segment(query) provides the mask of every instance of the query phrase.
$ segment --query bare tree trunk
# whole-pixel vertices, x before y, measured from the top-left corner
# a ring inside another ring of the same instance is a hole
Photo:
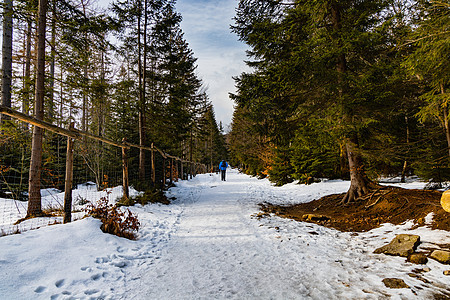
[[[24,86],[24,97],[22,105],[22,112],[25,114],[29,114],[30,105],[31,99],[31,54],[32,32],[32,23],[30,19],[27,24],[26,41],[26,56],[25,63]],[[23,125],[24,130],[28,130],[28,123],[24,122]]]
[[[351,182],[350,187],[342,201],[343,204],[346,204],[355,200],[360,197],[369,192],[370,189],[374,187],[372,182],[368,178],[365,173],[363,164],[361,156],[358,152],[358,142],[356,134],[352,140],[348,140],[346,144],[350,175]]]
[[[50,86],[50,95],[48,105],[47,104],[48,110],[48,116],[52,123],[54,123],[54,110],[55,106],[54,102],[54,98],[55,68],[56,52],[55,48],[56,44],[56,15],[55,17],[56,9],[56,0],[52,0],[52,8],[51,31],[51,39],[50,70],[50,76],[49,80]]]
[[[409,152],[409,134],[410,136],[409,129],[408,116],[406,115],[405,114],[406,132],[406,141],[408,149],[407,154],[408,156]],[[406,182],[406,179],[405,179],[408,166],[408,162],[405,158],[402,170],[401,181],[402,183]]]
[[[153,149],[151,152],[151,161],[152,177],[152,186],[155,187],[156,185],[156,178],[155,161],[155,152]],[[152,144],[152,149],[153,147],[153,142]]]
[[[3,29],[2,52],[2,87],[1,104],[8,107],[11,107],[11,93],[12,71],[12,49],[13,21],[12,17],[13,11],[13,0],[4,0],[3,17]],[[0,121],[6,120],[10,120],[10,117],[5,115],[0,115]]]
[[[450,132],[448,116],[448,107],[447,103],[444,103],[443,107],[444,121],[443,119],[444,125],[444,126],[447,142],[449,155],[450,157]],[[446,94],[445,93],[444,86],[442,82],[440,84],[440,90],[442,95]]]
[[[40,190],[42,162],[42,141],[43,129],[35,125],[33,129],[32,144],[29,178],[29,198],[27,216],[35,216],[42,215]],[[44,86],[45,76],[45,44],[46,22],[46,16],[48,1],[46,0],[39,0],[38,18],[37,61],[37,71],[35,97],[35,117],[40,120],[43,120],[44,114],[43,106],[44,102],[45,84]]]
[[[139,0],[139,5],[138,28],[138,63],[139,91],[139,107],[140,105],[139,114],[139,142],[140,146],[144,146],[145,140],[144,123],[144,119],[145,101],[143,87],[143,72],[145,72],[142,67],[142,56],[141,52],[142,48],[141,37],[141,23],[142,5],[141,0]],[[139,180],[144,180],[145,176],[145,153],[144,149],[139,149]]]

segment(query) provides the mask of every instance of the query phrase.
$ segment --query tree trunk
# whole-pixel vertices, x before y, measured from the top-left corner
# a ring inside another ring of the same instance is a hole
[[[358,198],[368,193],[376,185],[370,180],[369,180],[365,173],[361,155],[358,152],[358,140],[355,134],[352,140],[348,140],[346,144],[348,160],[349,164],[350,178],[351,182],[350,187],[343,199],[341,203],[346,204],[352,202]]]
[[[143,81],[142,55],[141,30],[141,24],[142,4],[140,0],[139,0],[139,4],[138,27],[138,76],[139,91],[138,95],[139,99],[139,125],[138,123],[139,129],[139,145],[143,147],[145,142],[144,121],[144,112],[145,106],[144,102]],[[145,176],[145,150],[140,148],[139,153],[139,180],[144,180]]]
[[[35,125],[33,129],[32,144],[29,178],[29,198],[27,216],[35,216],[42,215],[40,190],[42,161],[42,139],[43,129]],[[45,74],[45,44],[46,22],[46,16],[48,1],[46,0],[39,0],[38,18],[37,61],[37,71],[35,97],[35,117],[40,120],[43,120],[44,114],[43,106],[44,102],[45,84],[44,86]]]
[[[357,198],[367,193],[372,183],[366,176],[363,165],[361,156],[358,152],[358,144],[357,133],[353,133],[347,138],[346,145],[347,155],[349,166],[351,184],[349,189],[341,202],[345,204],[353,201]],[[338,55],[336,64],[339,101],[343,101],[344,97],[348,91],[348,87],[345,81],[345,74],[347,71],[347,61],[344,53]],[[338,2],[333,2],[330,7],[331,11],[331,19],[335,37],[338,47],[342,47],[339,36],[341,33],[342,24],[340,7]],[[344,103],[341,102],[343,123],[351,122],[353,116],[347,112],[345,112],[343,107]]]
[[[3,17],[3,29],[2,52],[2,87],[1,104],[8,107],[11,107],[11,93],[12,71],[12,49],[13,21],[12,17],[13,11],[13,0],[4,0]],[[11,117],[4,115],[0,115],[0,121],[7,120]]]
[[[151,152],[151,161],[152,177],[152,186],[155,187],[156,185],[156,178],[155,161],[155,152],[153,149]],[[153,147],[153,142],[152,144],[152,149]]]
[[[443,123],[444,121],[444,126],[447,142],[449,155],[450,157],[450,132],[448,116],[448,107],[447,103],[444,103],[443,108],[443,112],[444,118]],[[445,93],[444,86],[442,82],[440,84],[440,91],[443,96]]]
[[[407,157],[409,154],[409,136],[410,134],[409,129],[408,116],[406,115],[405,114],[406,132],[406,141],[408,149],[407,152]],[[406,174],[408,167],[408,162],[406,158],[405,158],[403,166],[401,178],[401,182],[404,183],[406,182]]]
[[[53,124],[55,106],[54,101],[54,95],[55,71],[56,49],[55,51],[56,43],[56,15],[55,17],[56,11],[56,0],[52,0],[52,5],[51,34],[51,39],[50,70],[50,74],[49,78],[50,88],[50,95],[47,107],[48,107],[48,116]]]
[[[24,97],[22,105],[22,112],[28,115],[29,113],[31,98],[31,52],[32,30],[32,23],[30,19],[27,24],[26,41],[26,54],[25,63],[24,86]],[[29,128],[27,123],[24,122],[23,125],[24,130],[28,131]]]

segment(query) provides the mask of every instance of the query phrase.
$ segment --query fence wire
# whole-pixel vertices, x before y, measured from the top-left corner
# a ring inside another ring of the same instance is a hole
[[[46,131],[44,136],[41,178],[41,205],[46,217],[41,217],[26,219],[28,204],[28,181],[31,152],[31,133],[19,123],[12,122],[12,126],[6,131],[2,129],[0,140],[0,236],[18,233],[54,224],[62,223],[64,212],[64,197],[67,143],[67,136]],[[95,203],[102,198],[106,197],[112,205],[123,196],[122,183],[123,179],[122,160],[122,148],[87,138],[81,141],[76,141],[74,151],[72,195],[72,220],[77,220],[85,215],[86,204],[90,202]],[[130,187],[130,196],[135,196],[141,191],[158,188],[162,189],[172,182],[182,179],[188,179],[194,173],[206,172],[206,167],[198,165],[194,168],[191,163],[175,159],[163,153],[159,150],[145,151],[145,173],[139,176],[139,163],[136,157],[139,150],[132,147],[129,151],[128,170],[128,179]]]

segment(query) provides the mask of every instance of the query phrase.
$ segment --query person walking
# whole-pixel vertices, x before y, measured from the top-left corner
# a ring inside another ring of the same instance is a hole
[[[219,165],[219,169],[221,173],[221,179],[222,181],[226,181],[225,178],[226,174],[226,170],[228,166],[228,163],[224,160],[222,160]]]

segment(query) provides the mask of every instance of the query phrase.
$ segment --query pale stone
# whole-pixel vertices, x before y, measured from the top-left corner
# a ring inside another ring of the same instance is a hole
[[[439,250],[435,250],[431,253],[430,257],[444,264],[450,264],[450,253],[449,251]]]
[[[417,235],[399,234],[388,244],[375,250],[374,253],[378,254],[383,253],[389,255],[407,257],[412,254],[413,254],[420,242],[420,237]]]
[[[441,197],[441,201],[440,201],[443,208],[446,212],[450,212],[450,190],[448,190],[443,193]]]

